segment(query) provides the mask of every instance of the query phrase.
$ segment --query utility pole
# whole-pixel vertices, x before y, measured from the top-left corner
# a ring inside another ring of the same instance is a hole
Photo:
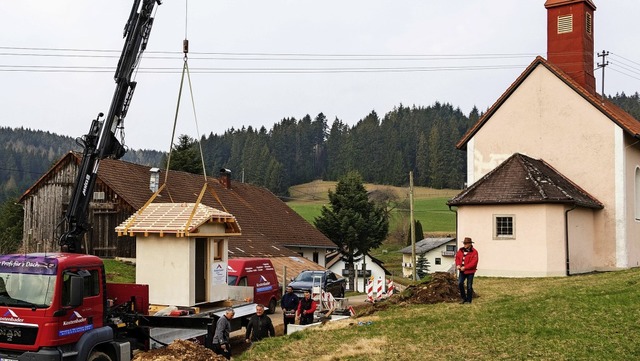
[[[604,90],[604,89],[605,67],[609,65],[609,61],[606,61],[606,57],[610,54],[609,53],[608,51],[603,50],[602,53],[598,53],[597,55],[598,57],[602,57],[602,63],[597,63],[597,69],[602,68],[601,95],[604,100],[605,95]]]
[[[412,258],[413,280],[417,282],[416,261],[416,245],[415,234],[414,215],[413,192],[413,174],[411,170],[409,174],[410,180],[410,191],[409,195],[410,199],[410,233],[412,248]]]

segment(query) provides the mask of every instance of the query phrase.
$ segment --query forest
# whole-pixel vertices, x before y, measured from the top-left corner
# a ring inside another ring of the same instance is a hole
[[[285,118],[275,123],[271,129],[246,127],[229,129],[222,134],[210,134],[200,139],[208,175],[216,175],[221,168],[231,169],[233,179],[266,187],[275,194],[285,197],[290,186],[318,179],[335,180],[352,170],[358,171],[365,182],[400,186],[408,184],[408,173],[413,170],[415,186],[460,189],[465,186],[466,152],[456,149],[455,145],[469,128],[483,114],[475,108],[467,116],[453,105],[436,102],[429,106],[398,106],[382,116],[372,111],[354,125],[348,125],[339,119],[329,120],[321,113],[313,117],[306,115],[300,119]],[[10,198],[15,200],[68,151],[81,149],[71,137],[25,128],[0,127],[0,203]],[[124,159],[135,163],[164,168],[165,153],[153,150],[129,150]],[[609,99],[640,120],[640,96],[637,92],[633,95],[617,94]],[[176,148],[191,147],[192,158],[198,158],[197,142],[193,139],[190,144],[176,144]],[[191,159],[196,163],[200,163],[200,159]]]

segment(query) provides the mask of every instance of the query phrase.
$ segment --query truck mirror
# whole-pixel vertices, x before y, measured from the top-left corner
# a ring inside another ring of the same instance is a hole
[[[70,279],[71,283],[70,292],[69,306],[74,308],[82,305],[84,296],[84,278],[77,276],[72,276]]]

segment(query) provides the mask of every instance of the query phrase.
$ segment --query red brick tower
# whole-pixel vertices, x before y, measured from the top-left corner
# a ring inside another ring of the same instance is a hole
[[[595,93],[594,62],[594,31],[593,14],[596,8],[592,0],[548,0],[544,3],[548,12],[547,37],[547,60],[561,69],[590,92]]]

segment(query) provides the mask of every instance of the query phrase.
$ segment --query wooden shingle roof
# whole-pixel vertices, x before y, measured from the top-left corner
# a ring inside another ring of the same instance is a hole
[[[510,86],[476,123],[467,131],[456,145],[457,149],[465,149],[468,142],[493,115],[508,98],[538,66],[543,66],[554,74],[583,98],[626,132],[633,136],[640,136],[640,122],[631,115],[605,98],[596,93],[590,92],[580,85],[563,71],[540,56],[538,56]]]
[[[561,203],[574,204],[578,206],[597,209],[602,209],[604,205],[542,160],[537,160],[522,154],[516,153],[468,188],[447,202],[448,205],[456,206],[467,205]]]

